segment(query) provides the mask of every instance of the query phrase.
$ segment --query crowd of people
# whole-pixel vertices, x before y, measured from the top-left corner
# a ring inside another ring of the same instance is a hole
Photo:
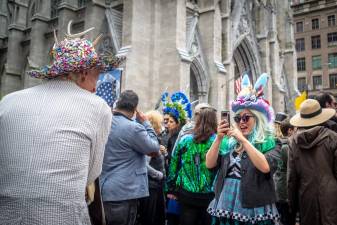
[[[274,224],[289,225],[337,225],[337,130],[336,101],[330,93],[323,93],[302,103],[299,112],[291,117],[283,112],[276,114],[264,96],[263,91],[268,81],[268,74],[262,74],[253,86],[247,75],[243,76],[241,87],[237,96],[231,103],[232,118],[218,118],[219,110],[207,103],[200,103],[194,106],[183,92],[163,93],[161,98],[162,110],[144,113],[139,110],[139,99],[137,93],[131,90],[123,91],[112,109],[100,96],[94,94],[99,73],[117,67],[122,59],[98,56],[94,48],[97,40],[92,42],[84,38],[68,37],[60,42],[56,41],[52,51],[53,65],[30,71],[31,76],[47,80],[43,84],[9,94],[0,101],[0,225],[90,225],[270,225]]]

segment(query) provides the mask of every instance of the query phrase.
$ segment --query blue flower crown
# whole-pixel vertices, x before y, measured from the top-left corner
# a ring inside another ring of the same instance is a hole
[[[170,97],[171,101],[169,101],[169,96],[168,92],[164,92],[162,95],[161,99],[163,106],[163,113],[165,114],[169,114],[172,116],[181,123],[185,123],[187,118],[191,118],[192,116],[192,111],[191,104],[185,94],[181,92],[177,92],[173,93]]]

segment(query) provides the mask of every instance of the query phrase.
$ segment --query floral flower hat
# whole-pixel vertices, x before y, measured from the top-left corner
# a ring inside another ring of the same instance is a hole
[[[192,113],[191,104],[185,94],[181,92],[177,92],[173,93],[170,97],[171,101],[169,101],[169,93],[165,91],[162,95],[161,99],[163,106],[163,113],[165,114],[169,114],[172,116],[181,123],[185,123],[187,119],[192,117]]]

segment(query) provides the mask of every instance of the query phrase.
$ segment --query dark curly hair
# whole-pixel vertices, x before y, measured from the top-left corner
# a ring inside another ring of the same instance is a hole
[[[139,99],[138,96],[134,91],[130,90],[124,90],[120,95],[116,103],[116,107],[117,109],[124,110],[128,112],[134,112],[136,109],[137,108]]]
[[[293,127],[290,123],[290,120],[288,119],[283,120],[280,124],[280,129],[282,133],[283,136],[286,137],[288,136],[288,130],[290,129],[294,129],[294,125]]]

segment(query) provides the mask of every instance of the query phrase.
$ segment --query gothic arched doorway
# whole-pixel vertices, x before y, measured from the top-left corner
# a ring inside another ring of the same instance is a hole
[[[199,99],[198,92],[198,86],[196,78],[196,76],[193,71],[194,70],[190,69],[190,101],[192,102]]]
[[[190,101],[192,102],[196,100],[199,100],[199,102],[207,102],[208,100],[208,79],[206,75],[205,76],[205,71],[201,64],[197,58],[195,58],[192,62],[190,68]]]
[[[233,55],[234,71],[234,78],[235,80],[239,78],[241,76],[246,73],[250,77],[251,81],[255,81],[259,73],[258,64],[256,58],[251,49],[252,49],[246,39],[244,39],[238,46],[235,50]]]

